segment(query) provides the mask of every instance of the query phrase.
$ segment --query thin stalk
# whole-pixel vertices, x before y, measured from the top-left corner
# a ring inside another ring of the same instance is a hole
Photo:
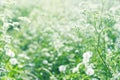
[[[111,75],[111,72],[109,68],[109,66],[101,55],[101,52],[99,50],[100,47],[101,49],[100,42],[101,35],[104,29],[102,29],[99,33],[96,26],[95,19],[94,20],[94,25],[95,31],[98,35],[98,39],[97,37],[98,41],[97,39],[97,45],[96,49],[100,58],[102,61],[107,71],[106,71],[108,74],[108,70]],[[100,24],[102,24],[102,17],[100,17],[101,21],[100,19]],[[107,73],[106,75],[106,80],[108,80]],[[104,41],[104,48],[105,48],[105,44],[106,44]],[[105,54],[105,49],[104,51]],[[99,27],[100,29],[100,26]]]

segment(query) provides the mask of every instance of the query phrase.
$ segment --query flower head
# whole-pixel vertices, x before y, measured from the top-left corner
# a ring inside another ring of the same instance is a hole
[[[88,58],[92,57],[92,52],[88,51],[83,54],[83,58]]]
[[[91,68],[87,68],[86,73],[88,75],[93,75],[94,74],[94,70]]]
[[[72,73],[75,73],[79,71],[79,69],[80,68],[76,67],[72,69]]]
[[[6,55],[10,57],[15,57],[15,53],[9,49],[9,50],[6,51]]]
[[[14,65],[18,64],[18,62],[16,58],[12,58],[9,60],[12,65]]]
[[[86,64],[89,62],[90,58],[91,56],[92,58],[92,52],[88,51],[89,52],[85,52],[83,55],[83,63]]]
[[[61,72],[65,72],[66,70],[67,65],[66,67],[66,65],[62,65],[60,66],[59,67],[59,71]]]

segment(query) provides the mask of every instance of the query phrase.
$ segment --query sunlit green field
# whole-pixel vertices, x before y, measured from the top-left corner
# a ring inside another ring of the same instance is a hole
[[[0,80],[120,80],[120,0],[0,0]]]

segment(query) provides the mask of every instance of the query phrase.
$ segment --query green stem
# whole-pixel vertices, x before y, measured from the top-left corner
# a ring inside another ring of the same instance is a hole
[[[100,46],[100,42],[101,34],[103,31],[103,30],[98,34],[98,38],[97,45],[96,49],[100,58],[102,61],[107,71],[106,71],[108,74],[108,71],[110,75],[111,74],[111,70],[110,70],[109,66],[101,55],[101,51],[100,53],[99,48],[102,48]],[[106,75],[106,80],[108,80],[107,74]],[[104,41],[104,48],[105,48],[105,44],[106,44]],[[105,49],[104,51],[105,54]]]
[[[103,48],[100,46],[100,38],[101,38],[101,35],[102,34],[104,29],[102,29],[99,33],[96,26],[96,24],[94,20],[94,28],[95,28],[95,31],[98,34],[98,38],[97,38],[98,40],[97,40],[97,46],[96,49],[100,58],[102,61],[106,69],[106,71],[108,73],[108,70],[111,75],[111,71],[110,72],[109,66],[101,55],[101,52],[99,51],[99,48]],[[100,18],[101,20],[100,20],[100,24],[102,24],[102,17]],[[107,74],[106,74],[106,80],[108,80]],[[104,48],[105,48],[105,45],[106,44],[104,40]],[[105,49],[104,49],[104,53],[105,53]],[[100,28],[100,25],[99,25],[99,28]],[[95,19],[94,19],[95,20]]]

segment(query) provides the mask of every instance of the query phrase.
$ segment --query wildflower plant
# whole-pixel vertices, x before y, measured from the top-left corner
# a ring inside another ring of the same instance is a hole
[[[120,78],[120,68],[119,70],[120,64],[119,60],[120,46],[120,22],[119,24],[120,18],[120,11],[119,0],[112,0],[114,1],[106,0],[73,0],[24,0],[1,0],[0,3],[0,80],[119,80]]]

